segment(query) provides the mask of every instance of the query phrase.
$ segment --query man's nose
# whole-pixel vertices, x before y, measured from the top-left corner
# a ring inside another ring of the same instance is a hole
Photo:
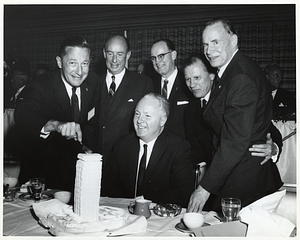
[[[117,55],[113,54],[112,58],[112,62],[116,62],[117,60]]]
[[[81,69],[83,69],[81,65],[78,65],[77,70],[76,68],[76,73],[79,75],[81,75],[83,70]]]

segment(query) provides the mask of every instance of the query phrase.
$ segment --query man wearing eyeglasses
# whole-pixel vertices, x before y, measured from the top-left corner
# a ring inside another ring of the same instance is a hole
[[[174,43],[168,39],[161,39],[154,42],[151,48],[151,55],[150,59],[153,63],[153,67],[160,76],[161,77],[153,79],[154,91],[164,96],[169,100],[170,104],[170,115],[166,124],[166,128],[176,134],[185,138],[184,121],[184,112],[185,108],[193,96],[187,87],[185,81],[183,73],[179,71],[175,64],[175,61],[177,57],[177,52],[176,52]]]

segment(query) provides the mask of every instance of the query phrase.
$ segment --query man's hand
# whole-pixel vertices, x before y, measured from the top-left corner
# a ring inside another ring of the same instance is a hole
[[[268,161],[273,155],[276,155],[276,147],[273,143],[273,141],[269,132],[266,136],[266,140],[267,139],[265,144],[256,144],[251,146],[253,147],[249,148],[249,151],[251,151],[251,155],[254,156],[264,157],[264,159],[261,163],[261,165],[262,165]]]
[[[79,124],[74,122],[61,122],[53,120],[51,120],[47,122],[44,128],[45,131],[47,132],[56,131],[68,139],[74,138],[77,141],[82,142],[82,132]]]
[[[201,213],[204,206],[210,195],[210,193],[203,188],[202,188],[200,184],[197,189],[193,192],[190,198],[188,207],[187,212],[197,212]]]

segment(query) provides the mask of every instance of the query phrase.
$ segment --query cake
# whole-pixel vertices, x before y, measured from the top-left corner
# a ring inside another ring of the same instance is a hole
[[[78,159],[76,165],[75,190],[74,188],[74,212],[80,217],[82,222],[91,222],[98,221],[99,215],[99,206],[100,198],[101,182],[102,164],[101,160],[102,156],[99,154],[82,154],[78,154]]]

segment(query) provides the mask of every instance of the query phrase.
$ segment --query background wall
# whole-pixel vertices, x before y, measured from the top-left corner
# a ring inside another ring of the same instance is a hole
[[[175,43],[178,53],[177,63],[180,68],[185,58],[193,53],[202,51],[201,42],[201,34],[205,23],[213,17],[224,17],[233,22],[238,32],[240,49],[255,60],[262,68],[271,63],[277,63],[283,68],[284,78],[283,88],[296,92],[296,55],[295,4],[237,5],[187,5],[4,5],[4,59],[6,58],[10,45],[15,42],[21,42],[24,49],[24,55],[31,63],[33,73],[37,63],[46,63],[52,68],[56,66],[55,59],[61,41],[68,35],[80,35],[88,40],[92,48],[92,70],[99,72],[105,69],[103,60],[102,49],[105,39],[115,33],[124,34],[125,30],[131,45],[132,55],[129,61],[129,69],[135,71],[138,64],[150,58],[150,50],[152,42],[160,38],[169,38]]]

